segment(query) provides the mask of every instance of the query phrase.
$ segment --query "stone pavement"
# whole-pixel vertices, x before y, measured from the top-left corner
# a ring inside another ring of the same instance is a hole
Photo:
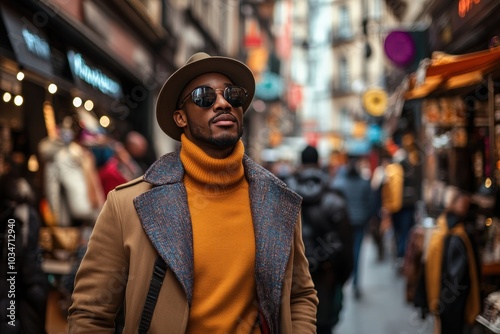
[[[344,288],[344,305],[340,321],[334,331],[335,334],[433,334],[433,321],[429,316],[424,320],[420,319],[418,311],[414,306],[405,301],[405,278],[397,273],[394,263],[394,259],[390,253],[390,235],[386,241],[387,256],[383,262],[377,262],[376,248],[371,238],[368,234],[363,241],[360,263],[360,286],[362,293],[361,299],[356,300],[349,280]]]

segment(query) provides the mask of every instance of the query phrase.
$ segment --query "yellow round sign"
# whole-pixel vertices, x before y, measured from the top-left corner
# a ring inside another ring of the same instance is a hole
[[[381,89],[369,89],[364,93],[362,98],[363,102],[363,105],[365,109],[370,115],[378,117],[383,115],[387,109],[388,99],[387,95],[385,91]]]

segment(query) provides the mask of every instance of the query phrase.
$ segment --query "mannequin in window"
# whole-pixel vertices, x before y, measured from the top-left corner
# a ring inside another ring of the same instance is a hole
[[[95,219],[104,201],[95,165],[95,161],[92,153],[74,141],[75,133],[72,127],[72,117],[66,117],[57,129],[57,136],[50,136],[43,139],[39,145],[39,153],[44,163],[44,182],[45,196],[51,209],[55,216],[57,225],[62,226],[78,225]]]

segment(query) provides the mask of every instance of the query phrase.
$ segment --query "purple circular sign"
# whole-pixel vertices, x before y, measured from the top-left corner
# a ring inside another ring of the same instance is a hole
[[[412,37],[410,33],[405,31],[393,31],[387,35],[384,44],[384,49],[387,56],[394,64],[400,67],[403,67],[407,65],[414,59],[416,52],[416,47],[415,42]]]

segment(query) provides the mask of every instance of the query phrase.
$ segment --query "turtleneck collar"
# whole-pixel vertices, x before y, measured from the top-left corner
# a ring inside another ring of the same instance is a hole
[[[240,186],[244,180],[244,169],[242,161],[244,154],[244,147],[241,140],[236,144],[232,153],[227,157],[222,159],[218,159],[210,157],[200,148],[193,143],[183,134],[181,137],[181,143],[180,158],[185,170],[184,180],[186,187],[192,188],[199,192],[215,194],[229,192],[234,190]]]

